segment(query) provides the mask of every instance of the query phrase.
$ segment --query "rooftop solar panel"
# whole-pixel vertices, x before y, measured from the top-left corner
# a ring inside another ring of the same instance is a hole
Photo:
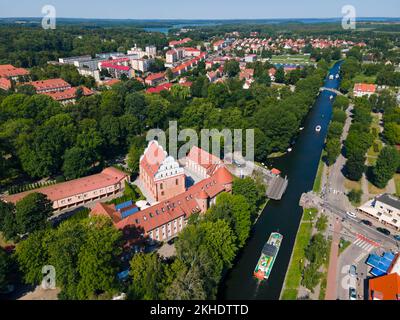
[[[132,206],[133,203],[132,200],[116,205],[115,207],[117,211],[120,211],[121,209],[128,208],[126,207]]]
[[[123,219],[136,213],[140,210],[138,209],[140,208],[135,207],[131,208],[125,211],[121,212],[121,216]]]

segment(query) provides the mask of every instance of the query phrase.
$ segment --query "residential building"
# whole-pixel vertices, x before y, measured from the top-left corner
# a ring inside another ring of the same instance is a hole
[[[166,79],[166,77],[165,72],[162,72],[158,73],[153,73],[148,76],[147,77],[145,80],[145,84],[149,86],[153,86],[165,81]]]
[[[358,211],[372,217],[382,223],[398,230],[400,230],[400,199],[392,195],[388,194],[383,194],[369,201],[360,207],[359,206]]]
[[[132,69],[144,73],[148,71],[150,69],[151,65],[154,61],[153,59],[131,59],[130,62]]]
[[[141,211],[137,211],[136,207],[132,205],[128,210],[128,215],[126,210],[119,210],[113,205],[99,204],[92,210],[91,215],[99,215],[109,217],[113,222],[116,228],[123,230],[128,234],[134,234],[134,236],[147,238],[154,241],[167,241],[177,236],[182,231],[191,215],[197,213],[205,213],[210,206],[215,204],[217,196],[224,192],[232,192],[233,177],[225,167],[221,167],[210,177],[201,181],[190,188],[186,191]]]
[[[185,192],[185,175],[184,170],[174,158],[168,155],[161,145],[159,145],[157,141],[150,141],[140,160],[139,179],[146,190],[153,196],[156,201],[163,201],[182,193]]]
[[[51,92],[46,92],[42,94],[47,95],[49,96],[56,101],[61,102],[59,103],[66,104],[75,103],[77,98],[77,90],[81,89],[82,91],[82,95],[85,96],[89,96],[94,94],[94,92],[88,88],[84,86],[80,86],[82,87],[73,87],[69,89],[67,89],[63,91]]]
[[[190,38],[184,38],[184,39],[176,41],[170,41],[168,46],[173,48],[187,43],[192,41],[192,39]]]
[[[29,71],[23,68],[17,68],[11,65],[0,65],[0,78],[5,78],[11,80],[18,81],[19,77],[27,76],[29,75]]]
[[[35,89],[37,94],[43,93],[64,91],[71,88],[71,85],[62,79],[59,78],[55,79],[41,80],[28,83],[26,84],[32,85]]]
[[[376,93],[376,90],[377,88],[375,84],[357,83],[356,83],[354,87],[353,93],[355,97],[370,96]]]
[[[213,49],[214,51],[218,51],[224,48],[225,46],[225,42],[224,40],[220,40],[213,43]]]
[[[245,62],[248,63],[252,63],[256,61],[257,61],[257,55],[255,54],[248,54],[250,55],[246,55],[245,58]]]
[[[77,68],[79,65],[79,63],[84,61],[88,61],[92,59],[91,55],[82,55],[84,56],[79,56],[63,58],[59,58],[59,63],[64,64],[68,64],[75,65]]]
[[[113,167],[110,167],[103,170],[101,173],[45,187],[13,195],[5,196],[4,199],[7,202],[16,203],[21,200],[29,194],[36,192],[41,193],[47,196],[49,200],[53,202],[53,208],[56,212],[83,206],[94,201],[117,195],[125,189],[125,182],[129,182],[130,180],[129,176],[123,172]]]

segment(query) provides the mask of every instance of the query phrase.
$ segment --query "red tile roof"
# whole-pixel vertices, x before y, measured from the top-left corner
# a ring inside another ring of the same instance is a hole
[[[56,90],[62,88],[71,87],[71,85],[59,77],[58,79],[52,79],[36,81],[28,83],[30,85],[34,86],[36,90],[36,91],[49,90]]]
[[[165,77],[165,72],[162,72],[158,73],[153,73],[148,76],[145,80],[147,81],[151,81],[160,79],[164,79]]]
[[[186,43],[192,41],[192,39],[190,38],[184,38],[184,39],[176,41],[171,41],[169,42],[169,46],[173,46],[185,44]]]
[[[0,78],[3,77],[7,78],[11,77],[24,76],[29,74],[29,71],[25,69],[21,68],[17,68],[13,66],[8,64],[9,65],[0,65]]]
[[[55,201],[67,198],[76,195],[99,189],[114,185],[115,184],[120,182],[128,176],[125,173],[115,168],[111,167],[103,170],[101,173],[90,176],[77,179],[62,183],[17,194],[4,197],[7,202],[15,203],[22,199],[26,196],[31,193],[37,192],[45,194],[51,201]]]
[[[397,273],[393,273],[387,275],[372,279],[369,280],[369,300],[379,299],[380,300],[400,300],[400,277]]]
[[[116,64],[112,61],[113,62],[110,62],[102,63],[102,67],[106,68],[119,70],[124,71],[129,71],[130,69],[130,67],[128,66],[123,66]]]
[[[12,85],[11,80],[10,80],[6,78],[0,78],[0,88],[4,90],[8,90],[11,89]]]
[[[103,81],[103,85],[111,87],[112,86],[122,81],[118,79],[110,79],[112,80]]]
[[[171,89],[172,85],[172,83],[165,83],[160,85],[159,85],[156,87],[150,88],[146,90],[146,93],[160,93],[162,91],[167,90],[167,91]]]
[[[53,92],[46,92],[42,94],[49,96],[55,100],[58,101],[69,100],[74,99],[78,96],[77,95],[76,93],[79,88],[80,87],[73,87],[63,91]],[[88,88],[84,86],[82,86],[83,94],[85,96],[89,96],[94,94],[94,92]]]
[[[376,85],[375,84],[357,83],[356,83],[354,87],[354,91],[358,92],[375,93],[376,89]]]

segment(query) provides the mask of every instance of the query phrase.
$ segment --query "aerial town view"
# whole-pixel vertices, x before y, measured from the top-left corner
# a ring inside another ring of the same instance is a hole
[[[185,1],[174,0],[145,2],[133,0],[95,1],[60,0],[46,1],[1,0],[0,7],[0,300],[126,300],[135,304],[141,301],[194,301],[243,302],[236,311],[245,315],[253,300],[277,300],[336,300],[345,301],[400,300],[400,5],[396,0],[268,1]],[[184,310],[155,306],[152,315],[174,313],[183,317]]]

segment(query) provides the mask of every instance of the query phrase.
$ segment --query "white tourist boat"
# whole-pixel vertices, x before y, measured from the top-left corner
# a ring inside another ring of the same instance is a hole
[[[318,125],[315,130],[317,131],[315,132],[319,132],[323,129],[322,128],[320,125]]]

